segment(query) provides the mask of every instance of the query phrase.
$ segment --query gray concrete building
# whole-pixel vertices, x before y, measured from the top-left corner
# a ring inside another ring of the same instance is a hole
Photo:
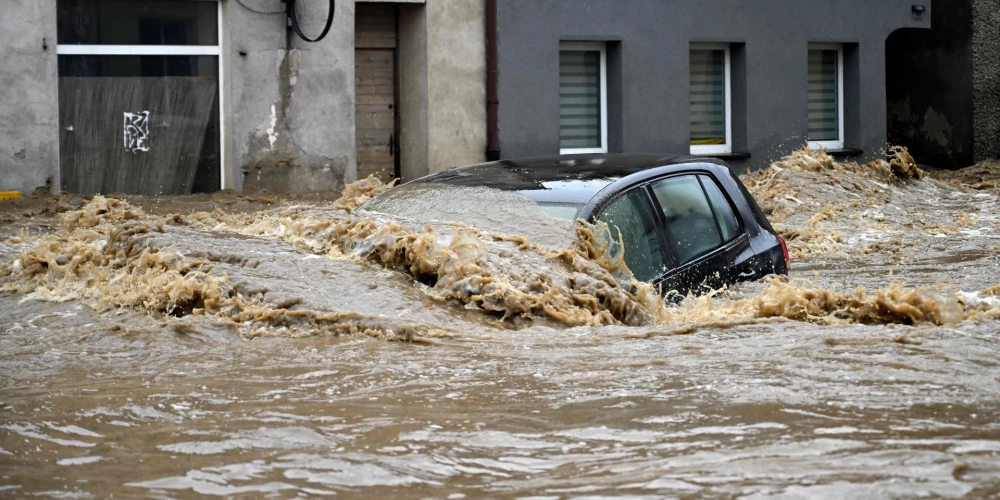
[[[966,8],[972,11],[971,29],[972,63],[973,73],[972,77],[973,99],[972,111],[973,123],[973,136],[971,140],[974,160],[978,162],[983,160],[1000,158],[1000,60],[997,56],[1000,52],[1000,11],[995,3],[988,0],[961,0],[957,3],[972,4]],[[966,137],[962,141],[968,143],[970,138]],[[934,0],[945,5],[943,0]],[[967,108],[961,111],[969,114]]]
[[[495,157],[509,158],[579,152],[686,153],[726,158],[737,169],[760,168],[806,143],[861,162],[881,155],[888,143],[908,145],[922,162],[952,168],[1000,155],[1000,74],[993,56],[1000,45],[1000,18],[986,0],[850,0],[811,3],[799,0],[338,0],[329,35],[315,44],[303,40],[289,29],[282,0],[4,0],[0,8],[0,190],[26,191],[42,186],[78,192],[169,194],[233,189],[241,191],[307,191],[333,189],[367,175],[406,179]],[[295,0],[302,32],[312,38],[323,30],[330,0]]]
[[[832,2],[809,2],[798,0],[692,0],[667,2],[651,0],[500,0],[498,7],[499,43],[499,129],[501,156],[510,157],[557,154],[563,151],[655,152],[688,152],[726,157],[736,168],[761,167],[807,142],[862,160],[877,156],[886,148],[886,38],[899,28],[931,28],[931,6],[921,0],[843,0]]]
[[[432,171],[483,160],[485,148],[485,34],[483,28],[484,0],[406,0],[388,1],[336,0],[336,13],[329,34],[317,43],[307,43],[287,28],[284,3],[279,0],[6,0],[0,3],[0,132],[0,190],[30,191],[40,185],[77,192],[168,194],[233,189],[237,190],[306,191],[341,188],[345,183],[367,175],[416,177]],[[329,0],[296,0],[299,20],[305,36],[316,37],[324,28]]]

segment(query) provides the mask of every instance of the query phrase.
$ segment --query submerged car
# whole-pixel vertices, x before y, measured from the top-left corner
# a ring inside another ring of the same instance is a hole
[[[571,221],[583,220],[599,227],[605,222],[613,236],[608,238],[615,251],[624,251],[623,259],[635,278],[681,294],[696,293],[730,284],[788,272],[789,256],[784,240],[776,233],[755,201],[741,182],[722,160],[683,156],[626,155],[599,154],[559,156],[499,161],[452,169],[414,180],[388,192],[400,201],[399,192],[418,191],[432,195],[422,197],[420,202],[397,201],[396,206],[409,206],[411,210],[425,212],[435,204],[451,204],[450,195],[434,196],[435,192],[453,188],[473,188],[476,208],[497,214],[496,219],[511,218],[502,212],[510,197],[492,198],[487,194],[494,191],[517,192],[517,199],[530,199],[544,216]],[[392,204],[377,197],[363,207],[378,210]],[[465,213],[463,209],[451,213],[448,217]]]

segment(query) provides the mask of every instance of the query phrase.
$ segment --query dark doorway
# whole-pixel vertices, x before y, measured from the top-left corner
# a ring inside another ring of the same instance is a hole
[[[919,163],[939,168],[954,169],[970,166],[973,162],[974,131],[973,126],[973,94],[972,9],[970,0],[952,0],[945,2],[937,0],[932,3],[932,29],[900,29],[891,34],[886,41],[887,102],[887,138],[889,145],[905,145]]]

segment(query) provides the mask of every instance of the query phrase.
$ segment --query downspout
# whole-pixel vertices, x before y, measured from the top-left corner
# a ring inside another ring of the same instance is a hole
[[[497,0],[486,0],[485,22],[486,38],[487,80],[486,84],[487,102],[487,142],[486,157],[487,161],[498,161],[501,157],[499,141],[498,106],[498,61],[497,18]]]

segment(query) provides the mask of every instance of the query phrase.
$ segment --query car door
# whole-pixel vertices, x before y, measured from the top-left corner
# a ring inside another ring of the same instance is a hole
[[[720,289],[723,285],[757,277],[752,270],[753,251],[747,234],[740,222],[733,205],[715,179],[709,173],[688,173],[654,181],[648,187],[667,247],[675,264],[659,282],[664,290],[675,290],[682,294]]]
[[[605,224],[610,233],[597,236],[609,244],[608,256],[615,258],[623,253],[623,260],[636,279],[647,282],[658,282],[672,266],[671,256],[664,245],[663,233],[653,203],[644,187],[640,186],[631,188],[616,196],[599,208],[594,221],[600,223],[594,229],[601,232]],[[623,273],[615,273],[619,282],[628,283],[627,276]]]

